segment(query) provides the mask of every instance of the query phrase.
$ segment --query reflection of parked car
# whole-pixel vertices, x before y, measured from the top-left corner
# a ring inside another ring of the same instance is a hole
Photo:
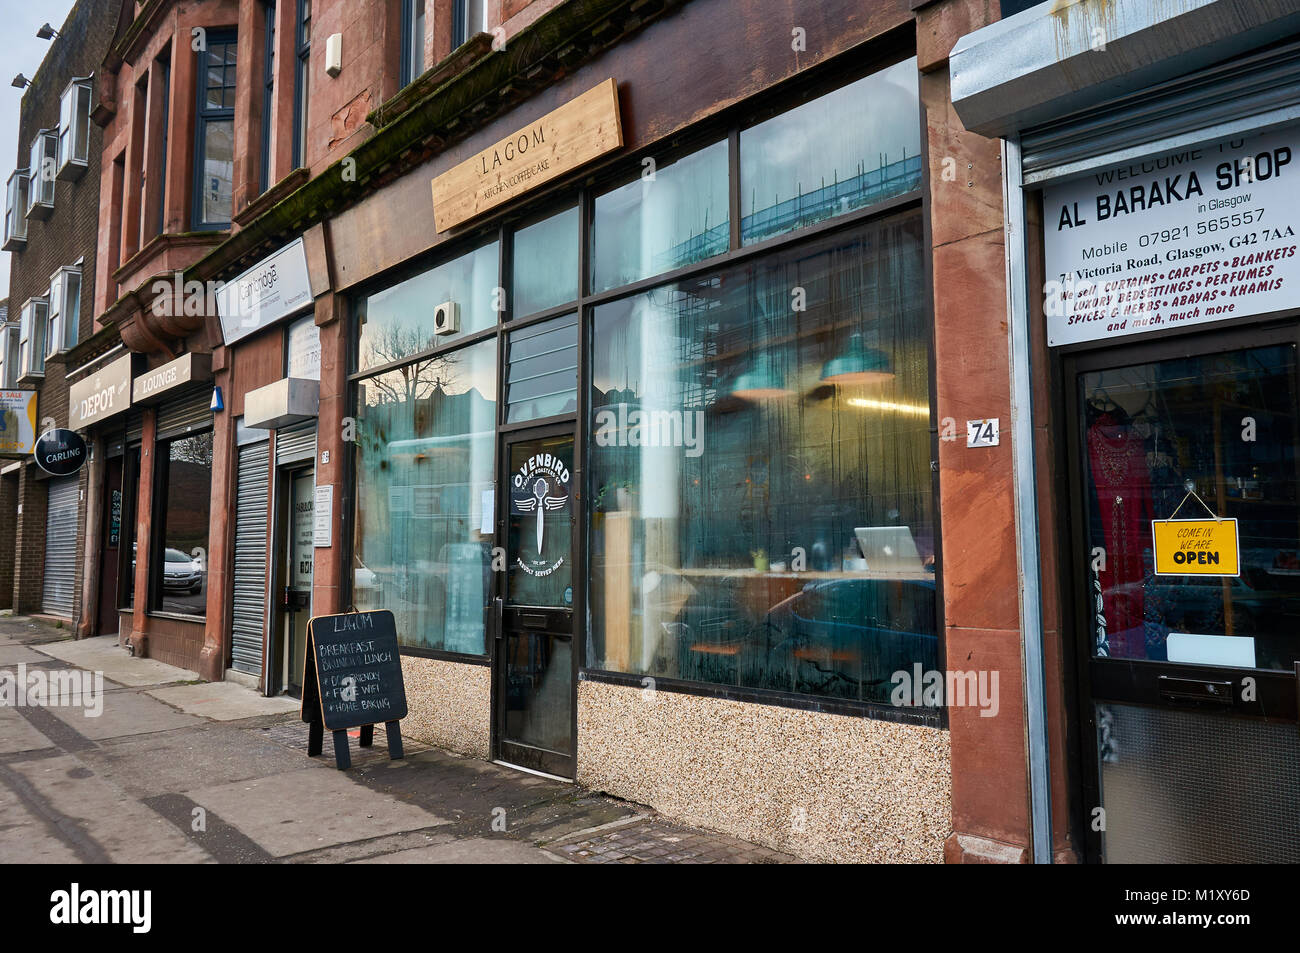
[[[768,607],[747,595],[738,577],[693,590],[670,622],[662,622],[664,631],[676,648],[678,673],[681,678],[834,697],[889,702],[894,672],[912,672],[915,663],[927,670],[938,668],[938,642],[935,623],[935,584],[931,579],[846,578],[818,580]]]
[[[194,594],[201,590],[203,574],[201,561],[171,547],[164,549],[163,586],[164,590],[185,591]]]

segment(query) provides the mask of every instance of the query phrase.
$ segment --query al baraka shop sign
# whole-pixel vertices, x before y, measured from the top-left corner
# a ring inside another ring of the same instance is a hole
[[[1296,257],[1300,212],[1300,163],[1295,158],[1300,133],[1290,130],[1174,151],[1105,170],[1044,190],[1045,307],[1049,345],[1057,346],[1283,310],[1300,305],[1300,258]]]

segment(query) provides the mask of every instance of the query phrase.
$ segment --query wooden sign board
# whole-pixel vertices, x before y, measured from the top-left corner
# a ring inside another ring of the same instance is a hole
[[[504,203],[509,202],[618,148],[623,145],[616,84],[613,77],[431,180],[436,228],[441,232],[476,217]]]
[[[308,624],[301,716],[310,726],[308,755],[321,754],[324,729],[333,732],[337,766],[343,770],[351,765],[346,730],[361,727],[361,747],[372,744],[374,724],[385,723],[391,758],[403,757],[398,722],[408,714],[394,616],[389,609],[313,617]]]

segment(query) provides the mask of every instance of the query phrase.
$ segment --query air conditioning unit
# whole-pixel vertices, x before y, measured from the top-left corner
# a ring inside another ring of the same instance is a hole
[[[435,311],[434,319],[435,335],[446,335],[456,333],[460,330],[460,309],[457,303],[449,301],[438,305]]]

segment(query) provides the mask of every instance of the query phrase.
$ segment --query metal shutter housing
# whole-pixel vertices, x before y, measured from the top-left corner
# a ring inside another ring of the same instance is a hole
[[[212,390],[210,384],[205,384],[159,406],[157,413],[157,440],[164,440],[207,428],[212,424],[213,416],[210,406]]]
[[[79,518],[79,476],[72,476],[48,480],[47,525],[42,602],[42,612],[71,619],[74,613],[77,570],[77,533]]]
[[[313,460],[316,448],[316,421],[312,420],[309,424],[289,429],[276,430],[276,460],[278,465],[288,463]]]
[[[1021,136],[1022,167],[1026,186],[1174,149],[1241,134],[1255,134],[1270,127],[1300,119],[1300,42],[1294,42],[1220,64],[1024,131]]]
[[[232,666],[235,670],[261,677],[263,662],[263,639],[267,610],[267,542],[270,456],[268,441],[240,446],[238,451],[232,610]]]

